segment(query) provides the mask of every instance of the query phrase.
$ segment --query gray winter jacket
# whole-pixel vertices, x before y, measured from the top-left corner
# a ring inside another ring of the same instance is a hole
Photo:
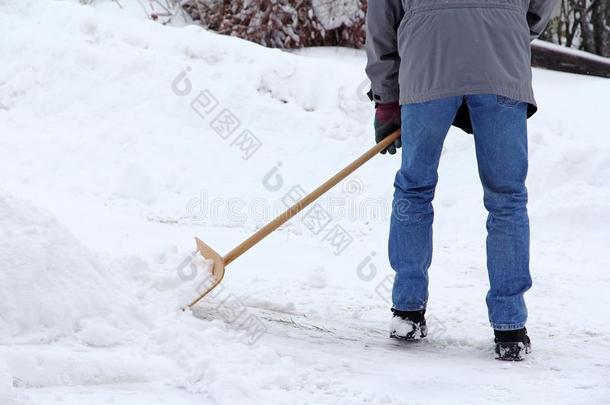
[[[496,94],[529,103],[528,117],[537,111],[531,83],[532,77],[530,63],[530,42],[544,30],[556,5],[556,0],[369,0],[366,25],[367,74],[372,83],[371,90],[374,101],[383,103],[399,100],[400,104],[418,103],[445,97],[472,94]],[[453,123],[471,133],[470,122],[465,104]]]

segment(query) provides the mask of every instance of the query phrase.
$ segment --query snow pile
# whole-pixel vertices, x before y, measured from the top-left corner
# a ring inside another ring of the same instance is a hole
[[[108,345],[116,342],[123,334],[116,328],[130,325],[129,317],[136,309],[121,286],[114,284],[103,268],[79,242],[49,214],[33,207],[28,203],[0,191],[0,260],[3,270],[0,274],[0,332],[4,341],[14,339],[21,342],[41,340],[48,341],[78,333],[86,340],[101,345]]]
[[[171,245],[155,257],[147,258],[133,254],[118,260],[121,270],[116,276],[120,284],[130,286],[132,295],[137,299],[139,304],[149,313],[152,320],[159,321],[154,317],[164,314],[171,317],[175,316],[175,312],[187,306],[194,298],[200,294],[211,281],[212,261],[204,259],[197,251],[187,252],[181,251],[175,245]]]
[[[127,258],[120,274],[110,272],[51,215],[3,192],[0,196],[0,259],[4,265],[0,278],[0,331],[4,344],[34,344],[66,341],[91,347],[106,348],[112,351],[79,355],[56,345],[53,350],[39,348],[33,351],[21,345],[8,350],[0,347],[0,403],[12,395],[12,381],[19,381],[18,385],[43,387],[52,385],[102,384],[116,381],[139,382],[164,379],[193,392],[204,393],[226,403],[257,397],[262,389],[276,386],[286,388],[291,384],[290,359],[279,355],[270,347],[251,348],[240,331],[231,331],[220,321],[202,321],[180,311],[178,306],[195,297],[195,288],[208,276],[209,264],[196,255],[189,256],[179,264],[177,249],[170,249],[161,257],[149,262],[137,256]],[[239,378],[263,363],[268,367],[267,372],[251,378]],[[186,267],[185,278],[176,277],[175,268]]]

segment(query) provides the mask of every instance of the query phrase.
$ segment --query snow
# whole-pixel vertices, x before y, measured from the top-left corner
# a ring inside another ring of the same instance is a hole
[[[323,0],[312,0],[312,8],[315,15],[325,29],[330,30],[340,27],[342,25],[351,25],[354,16],[361,12],[360,7],[360,0],[344,0],[331,2]]]
[[[303,281],[303,284],[305,287],[321,289],[327,287],[327,273],[326,269],[322,266],[317,266],[312,268],[307,272],[306,276]]]
[[[419,325],[415,325],[414,323],[396,316],[393,316],[390,324],[389,333],[393,336],[404,338],[408,337],[414,339],[419,340],[421,337],[421,329]]]
[[[533,43],[537,46],[557,51],[590,60],[605,63],[610,65],[610,58],[608,58],[587,52],[572,48],[567,48],[563,46],[551,43],[551,42],[540,40],[534,40]]]
[[[120,293],[110,297],[105,292],[111,289],[121,293],[121,286],[113,283],[86,249],[50,215],[33,207],[27,202],[0,193],[0,227],[2,231],[0,242],[0,258],[4,267],[1,277],[4,299],[0,301],[1,327],[4,343],[9,343],[6,339],[15,338],[17,344],[50,340],[81,333],[93,339],[96,331],[108,333],[106,339],[112,339],[118,332],[112,325],[115,316],[127,317],[132,310]],[[121,324],[129,325],[128,319],[121,319]]]
[[[485,216],[471,137],[452,128],[444,148],[436,204],[435,243],[426,340],[406,347],[388,339],[390,275],[386,246],[393,177],[399,163],[398,157],[378,156],[319,202],[331,217],[325,228],[301,214],[230,265],[223,286],[190,313],[179,309],[197,295],[210,267],[192,254],[196,235],[223,255],[277,214],[296,190],[309,191],[372,145],[370,104],[362,99],[364,54],[348,49],[316,49],[285,53],[192,27],[168,27],[146,20],[136,4],[101,1],[86,7],[76,1],[28,2],[9,0],[0,5],[0,55],[0,172],[0,395],[0,404],[225,404],[246,403],[302,404],[507,403],[607,403],[610,396],[609,254],[610,236],[610,129],[607,115],[610,90],[609,80],[540,70],[533,71],[540,111],[530,120],[530,206],[534,287],[528,295],[533,354],[519,365],[493,361],[492,333],[486,321]],[[232,134],[213,123],[215,116],[226,110],[241,124]],[[352,239],[343,250],[329,242],[328,232],[338,226]],[[253,150],[242,135],[247,128]]]

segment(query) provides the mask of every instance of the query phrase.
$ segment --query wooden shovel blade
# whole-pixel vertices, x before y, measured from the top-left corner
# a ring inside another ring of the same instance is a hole
[[[188,305],[189,309],[195,305],[221,283],[225,273],[225,266],[223,257],[198,238],[195,238],[198,253],[205,259],[214,261],[210,277],[204,284],[203,290],[199,296]]]

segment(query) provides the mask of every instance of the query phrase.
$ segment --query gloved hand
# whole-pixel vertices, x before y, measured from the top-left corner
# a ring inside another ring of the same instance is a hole
[[[380,103],[376,104],[376,109],[374,121],[375,137],[376,144],[378,143],[395,131],[401,127],[401,115],[399,102],[397,101],[389,103]],[[401,139],[399,136],[394,142],[380,153],[385,154],[387,150],[391,155],[395,154],[397,149],[401,147]]]

